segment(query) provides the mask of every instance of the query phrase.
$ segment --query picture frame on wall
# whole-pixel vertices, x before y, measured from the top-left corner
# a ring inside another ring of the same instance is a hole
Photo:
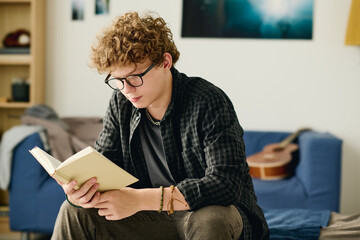
[[[105,15],[109,14],[109,4],[110,0],[95,0],[95,14],[98,15]]]
[[[183,0],[182,37],[237,38],[277,39],[312,39],[313,23],[313,10],[314,0]]]
[[[85,4],[85,0],[72,0],[71,3],[71,12],[72,20],[75,21],[84,20],[84,14]]]

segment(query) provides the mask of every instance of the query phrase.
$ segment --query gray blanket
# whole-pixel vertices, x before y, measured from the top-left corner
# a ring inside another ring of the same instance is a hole
[[[16,126],[8,130],[3,134],[2,139],[0,145],[0,189],[7,190],[10,182],[10,178],[13,150],[17,145],[27,137],[37,132],[42,133],[40,136],[45,137],[44,132],[44,127],[35,125],[33,126],[22,125],[20,126]],[[42,141],[45,143],[47,140]]]

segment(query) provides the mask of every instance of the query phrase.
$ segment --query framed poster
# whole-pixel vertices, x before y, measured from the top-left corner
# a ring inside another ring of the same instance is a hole
[[[76,20],[74,21],[80,20],[84,20],[84,12],[85,4],[84,0],[72,0],[71,3],[72,20]]]
[[[95,14],[98,15],[105,15],[109,14],[109,1],[111,0],[95,0]]]
[[[183,0],[182,37],[200,37],[233,38],[250,38],[273,39],[312,39],[313,23],[313,0]]]

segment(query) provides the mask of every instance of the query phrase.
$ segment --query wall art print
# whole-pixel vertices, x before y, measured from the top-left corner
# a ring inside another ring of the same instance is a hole
[[[313,10],[314,0],[183,0],[182,37],[237,38],[283,39],[312,39],[313,25]]]

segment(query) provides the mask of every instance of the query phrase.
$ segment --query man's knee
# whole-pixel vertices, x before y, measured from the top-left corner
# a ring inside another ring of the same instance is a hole
[[[96,234],[96,226],[98,226],[98,218],[101,218],[96,214],[96,210],[92,209],[78,208],[72,206],[66,201],[64,201],[60,208],[56,221],[55,225],[52,239],[93,239]]]
[[[187,223],[187,231],[191,234],[208,234],[211,236],[221,235],[222,236],[231,236],[236,238],[236,236],[240,236],[242,231],[243,225],[240,213],[238,211],[235,206],[218,206],[212,205],[197,210],[191,213]],[[220,238],[223,239],[228,239],[226,238]]]
[[[79,208],[72,206],[66,201],[64,201],[60,208],[58,215],[58,218],[66,219],[69,221],[76,219],[84,219],[98,217],[97,211],[94,209]]]
[[[212,206],[207,206],[198,210],[193,212],[189,220],[192,224],[200,226],[210,226],[208,227],[217,226],[223,226],[229,224],[233,225],[233,221],[238,221],[242,218],[241,217],[237,210],[234,206],[222,206],[210,205]]]
[[[59,215],[64,216],[78,215],[77,214],[77,212],[82,210],[81,208],[77,208],[73,206],[72,206],[66,201],[64,201],[60,208],[59,213]]]

